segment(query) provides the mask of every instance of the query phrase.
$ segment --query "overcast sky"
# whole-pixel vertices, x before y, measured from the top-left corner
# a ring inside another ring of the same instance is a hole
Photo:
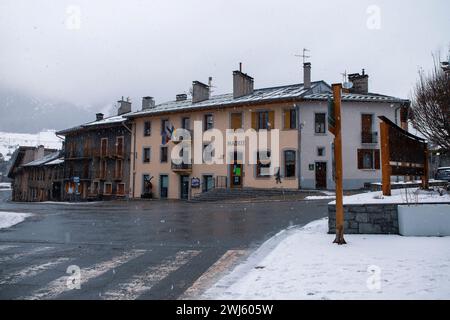
[[[283,85],[302,82],[301,60],[294,56],[305,47],[311,50],[312,80],[324,80],[330,83],[342,80],[341,73],[361,72],[362,67],[370,75],[370,91],[404,97],[408,97],[419,68],[429,69],[432,64],[431,53],[440,50],[443,56],[447,54],[450,41],[450,0],[360,1],[300,1],[186,0],[181,1],[108,0],[34,1],[2,0],[0,4],[0,86],[22,90],[34,94],[91,106],[104,105],[115,101],[122,95],[131,97],[134,109],[140,108],[142,95],[154,96],[157,103],[174,99],[176,94],[188,91],[193,79],[205,82],[212,76],[215,94],[232,91],[232,73],[242,61],[243,71],[254,77],[256,88]]]

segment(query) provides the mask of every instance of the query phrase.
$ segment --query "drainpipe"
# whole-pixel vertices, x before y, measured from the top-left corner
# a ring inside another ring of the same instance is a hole
[[[295,104],[296,115],[297,119],[297,133],[298,137],[297,138],[298,142],[297,153],[297,163],[298,185],[298,189],[301,189],[301,134],[302,126],[300,120],[301,120],[300,115],[300,106],[299,104]]]
[[[136,168],[135,164],[136,160],[136,125],[134,122],[132,135],[133,145],[133,149],[132,158],[133,164],[132,168],[133,172],[132,181],[132,197],[135,198],[135,188],[136,172],[135,168]]]

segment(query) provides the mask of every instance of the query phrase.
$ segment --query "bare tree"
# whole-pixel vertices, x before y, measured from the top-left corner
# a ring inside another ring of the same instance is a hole
[[[446,150],[450,150],[450,74],[443,71],[435,58],[434,69],[428,75],[424,71],[419,72],[419,79],[414,89],[410,116],[413,127],[419,131],[430,143]]]

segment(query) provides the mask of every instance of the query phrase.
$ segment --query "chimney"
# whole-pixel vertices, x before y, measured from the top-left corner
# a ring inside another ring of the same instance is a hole
[[[147,96],[142,98],[142,110],[147,110],[155,107],[155,102],[153,97]]]
[[[131,103],[127,97],[127,100],[124,100],[122,96],[122,99],[118,101],[119,104],[118,115],[120,115],[131,112]]]
[[[210,90],[209,86],[201,82],[197,81],[193,81],[193,85],[192,102],[195,103],[204,101],[209,99],[209,90]]]
[[[96,116],[96,121],[98,121],[103,120],[104,116],[104,114],[102,113],[97,113]]]
[[[357,73],[351,74],[348,75],[348,80],[353,83],[353,87],[349,90],[350,92],[351,93],[368,94],[368,81],[369,75],[365,74],[365,70],[363,69],[361,74]]]
[[[254,79],[248,75],[242,72],[242,64],[240,63],[239,67],[240,71],[233,71],[233,98],[237,98],[248,95],[253,93],[254,89]]]
[[[304,77],[303,84],[305,89],[310,89],[311,87],[311,63],[309,62],[305,62],[303,65],[304,73]]]
[[[35,156],[34,160],[38,160],[43,158],[45,155],[45,149],[43,145],[39,145],[35,150]]]
[[[183,101],[187,100],[187,94],[180,94],[176,95],[176,101]]]

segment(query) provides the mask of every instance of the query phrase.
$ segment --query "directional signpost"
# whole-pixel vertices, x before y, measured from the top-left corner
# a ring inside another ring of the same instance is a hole
[[[333,243],[336,243],[340,245],[346,244],[344,237],[344,220],[343,197],[343,174],[342,151],[341,121],[341,100],[342,84],[332,84],[333,94],[333,100],[329,99],[328,104],[328,130],[335,136],[334,141],[335,176],[336,190],[336,237]]]

